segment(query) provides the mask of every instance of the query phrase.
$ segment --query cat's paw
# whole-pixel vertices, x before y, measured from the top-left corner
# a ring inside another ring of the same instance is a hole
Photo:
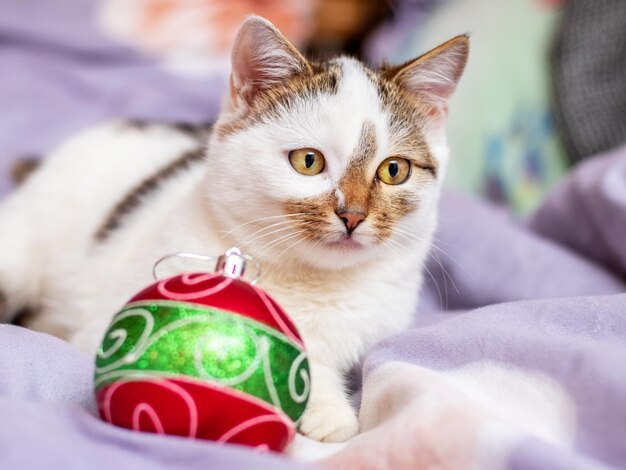
[[[303,417],[299,428],[301,433],[313,439],[323,442],[344,442],[357,434],[359,426],[357,417],[353,409],[348,402],[333,403],[324,401],[325,402],[310,403]]]

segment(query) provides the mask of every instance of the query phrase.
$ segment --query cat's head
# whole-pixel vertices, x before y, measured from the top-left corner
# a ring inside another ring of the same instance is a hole
[[[227,232],[225,239],[255,256],[299,262],[327,269],[347,267],[400,250],[426,250],[436,224],[436,205],[448,158],[444,129],[448,98],[454,90],[466,63],[469,45],[467,36],[458,36],[406,64],[371,69],[354,59],[342,57],[323,63],[308,62],[267,20],[252,16],[242,25],[233,49],[230,91],[212,137],[209,150],[209,198],[214,212]]]

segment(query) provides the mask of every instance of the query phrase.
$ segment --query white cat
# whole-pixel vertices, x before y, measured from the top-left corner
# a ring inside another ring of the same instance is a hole
[[[27,320],[27,326],[59,336],[93,354],[112,316],[129,297],[152,282],[151,267],[157,258],[176,251],[218,254],[235,245],[258,259],[265,273],[260,284],[289,312],[301,332],[310,354],[313,389],[300,432],[323,441],[343,441],[358,432],[358,421],[345,393],[344,375],[370,344],[407,327],[414,313],[422,279],[422,267],[437,220],[437,202],[448,159],[444,130],[448,99],[461,75],[468,55],[468,38],[460,35],[417,59],[398,66],[373,70],[346,56],[324,63],[309,63],[268,21],[253,16],[241,27],[233,51],[229,96],[206,144],[195,132],[170,126],[111,123],[81,134],[62,145],[26,183],[0,206],[0,317],[6,321],[24,307],[36,312]]]

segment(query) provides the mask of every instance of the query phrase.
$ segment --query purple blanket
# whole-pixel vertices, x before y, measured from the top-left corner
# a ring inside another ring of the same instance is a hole
[[[299,439],[290,451],[295,458],[319,460],[335,468],[416,468],[423,466],[498,468],[596,468],[603,465],[626,467],[626,300],[624,279],[626,264],[626,147],[613,154],[599,157],[578,168],[553,194],[527,224],[522,224],[496,208],[450,193],[444,196],[436,250],[428,269],[433,276],[425,287],[422,307],[414,328],[373,347],[364,358],[360,412],[361,434],[345,445],[323,445]],[[113,465],[141,468],[178,467],[244,468],[298,466],[294,460],[256,454],[250,450],[131,432],[109,426],[95,417],[92,390],[92,361],[60,340],[12,326],[1,326],[0,339],[0,468],[76,467],[109,468]]]

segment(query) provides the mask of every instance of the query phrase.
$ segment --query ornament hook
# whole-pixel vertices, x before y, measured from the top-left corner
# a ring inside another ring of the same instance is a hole
[[[160,264],[165,261],[172,258],[182,258],[199,260],[204,261],[208,261],[217,259],[217,256],[205,255],[201,255],[193,253],[182,252],[178,252],[163,256],[154,263],[152,270],[153,277],[155,281],[159,281],[159,277],[157,273],[157,269]]]
[[[181,252],[166,255],[157,260],[154,264],[152,270],[153,277],[155,281],[160,280],[156,270],[161,263],[171,258],[182,258],[199,260],[204,261],[216,260],[215,270],[226,276],[236,278],[242,278],[246,269],[246,262],[253,263],[256,271],[254,277],[249,283],[254,286],[258,281],[261,275],[261,269],[260,265],[256,259],[249,255],[241,252],[238,248],[234,247],[227,250],[225,254],[219,256],[205,255],[201,255],[193,253]]]

